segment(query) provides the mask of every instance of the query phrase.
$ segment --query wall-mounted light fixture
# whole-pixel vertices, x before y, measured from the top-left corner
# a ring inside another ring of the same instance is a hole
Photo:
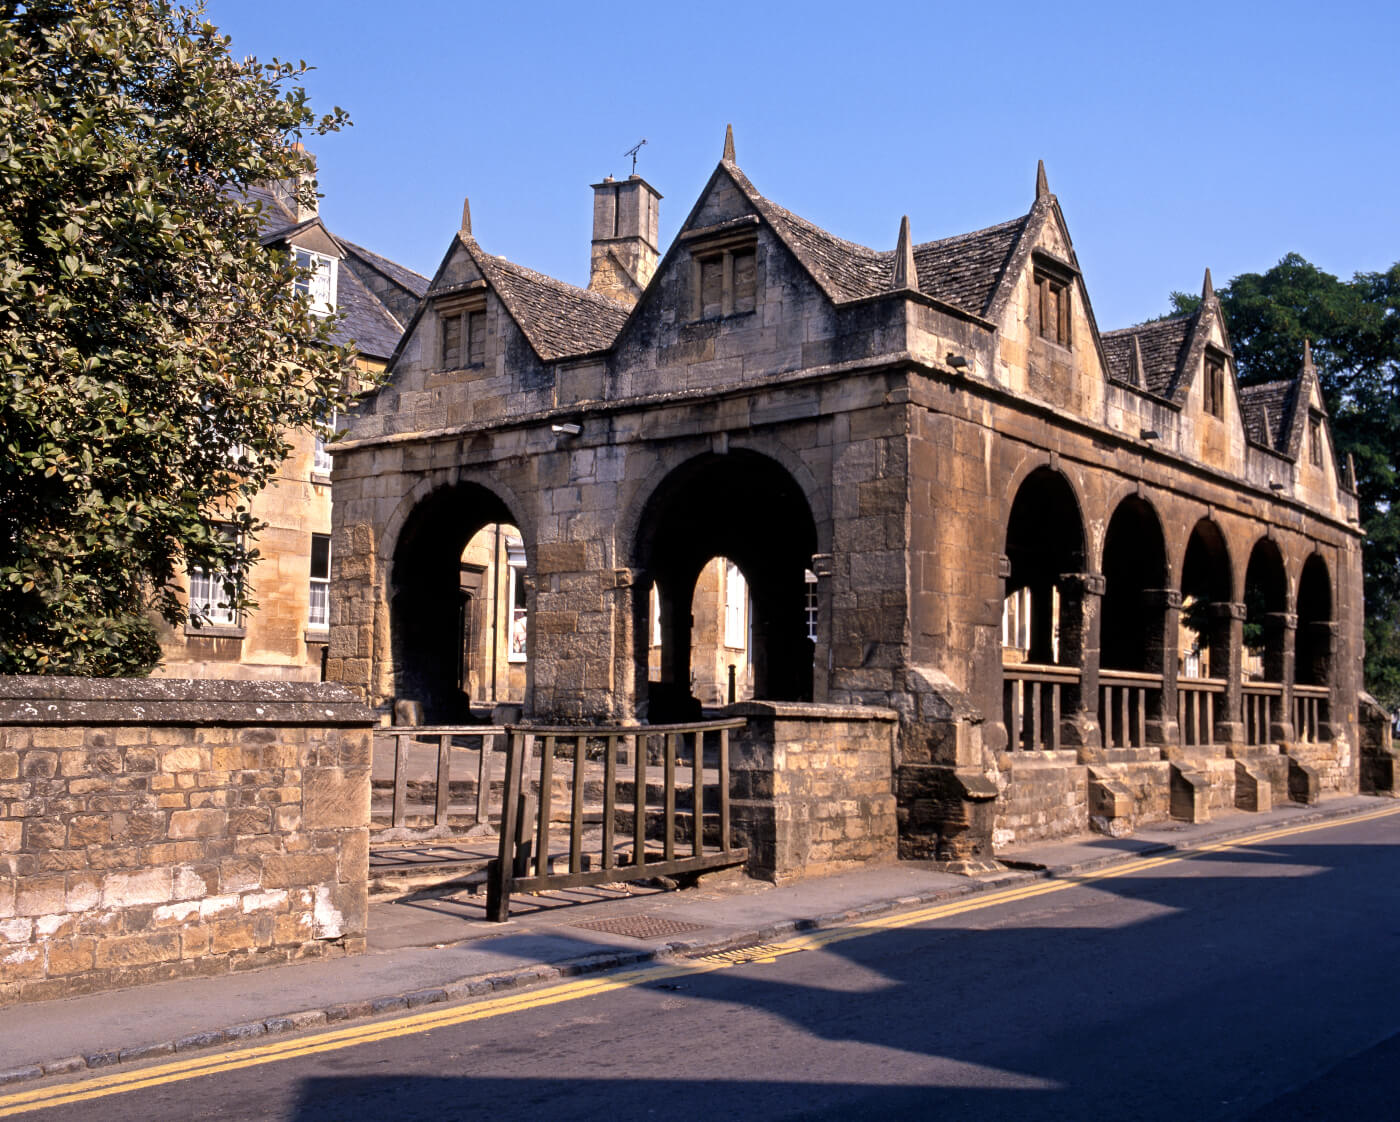
[[[1145,441],[1156,441],[1161,439],[1161,433],[1157,430],[1143,427],[1140,431],[1140,438]]]
[[[1270,489],[1277,492],[1285,490],[1285,485],[1281,482],[1274,480],[1269,480],[1269,487]]]
[[[566,423],[556,423],[551,425],[551,431],[556,434],[570,436],[578,436],[581,432],[581,426],[576,423],[564,422]]]
[[[967,357],[950,351],[946,357],[947,366],[957,370],[962,370],[969,367],[970,363]]]

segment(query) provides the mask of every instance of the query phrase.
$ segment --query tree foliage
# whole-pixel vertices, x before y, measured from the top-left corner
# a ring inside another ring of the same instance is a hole
[[[290,142],[346,124],[341,110],[317,118],[299,84],[306,65],[232,59],[228,40],[194,11],[157,0],[0,0],[0,324],[0,672],[127,674],[147,671],[159,659],[150,612],[177,624],[187,618],[177,578],[185,566],[228,572],[238,589],[257,552],[247,546],[258,527],[248,505],[286,456],[286,431],[310,426],[342,397],[353,358],[329,345],[330,322],[312,316],[308,299],[290,297],[295,265],[259,245],[260,214],[242,193],[253,182],[296,182],[303,159]]]
[[[1297,376],[1305,339],[1310,341],[1339,456],[1352,455],[1356,469],[1361,523],[1367,535],[1363,555],[1366,607],[1366,687],[1391,709],[1400,708],[1400,501],[1400,280],[1400,262],[1384,272],[1356,274],[1349,282],[1328,274],[1296,254],[1289,254],[1266,272],[1240,274],[1218,291],[1242,383],[1251,384]],[[1174,313],[1194,311],[1199,297],[1171,293]]]

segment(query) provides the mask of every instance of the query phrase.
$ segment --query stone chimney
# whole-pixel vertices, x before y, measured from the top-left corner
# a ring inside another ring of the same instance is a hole
[[[594,186],[594,220],[589,289],[613,299],[634,304],[654,273],[659,260],[658,237],[659,193],[637,174],[620,181],[609,177]]]
[[[298,141],[293,144],[293,155],[299,158],[300,169],[296,178],[276,181],[272,184],[273,191],[286,208],[293,214],[295,222],[299,223],[318,216],[318,202],[313,193],[309,205],[297,197],[302,189],[308,186],[314,186],[316,178],[316,169],[315,158],[304,149],[302,142]]]

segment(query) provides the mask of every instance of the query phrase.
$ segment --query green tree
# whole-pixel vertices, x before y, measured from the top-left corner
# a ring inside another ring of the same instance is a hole
[[[1356,469],[1361,523],[1367,535],[1363,551],[1367,688],[1388,708],[1400,707],[1400,490],[1396,474],[1400,464],[1400,262],[1384,272],[1356,274],[1349,282],[1328,274],[1296,254],[1289,254],[1266,272],[1240,274],[1218,291],[1243,384],[1296,377],[1305,339],[1310,341],[1339,456],[1352,455]],[[1200,298],[1174,292],[1170,297],[1174,314],[1193,311]]]
[[[340,110],[317,118],[299,84],[306,65],[232,59],[228,40],[194,11],[160,0],[0,0],[0,324],[0,672],[114,675],[146,673],[159,659],[150,613],[176,623],[186,618],[177,579],[185,565],[230,574],[234,600],[256,552],[249,545],[258,528],[248,506],[286,454],[285,432],[313,424],[344,396],[353,356],[328,345],[330,322],[312,315],[308,298],[289,295],[298,271],[286,256],[260,247],[258,210],[242,193],[253,182],[283,181],[308,194],[294,140],[348,123]]]

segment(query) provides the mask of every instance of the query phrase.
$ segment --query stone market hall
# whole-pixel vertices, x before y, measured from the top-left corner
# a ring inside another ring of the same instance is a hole
[[[976,868],[1003,846],[1088,830],[1130,834],[1136,823],[1357,791],[1366,782],[1361,747],[1362,570],[1354,474],[1337,459],[1316,374],[1305,352],[1292,381],[1242,388],[1208,271],[1197,312],[1117,331],[1100,331],[1060,205],[1040,169],[1028,211],[984,230],[918,243],[904,219],[893,250],[877,251],[836,237],[763,197],[738,166],[730,133],[721,160],[664,255],[657,244],[659,193],[639,175],[594,184],[591,285],[582,290],[486,252],[475,239],[468,210],[390,363],[390,383],[365,404],[333,459],[335,595],[326,671],[383,711],[414,701],[432,723],[473,717],[469,542],[487,527],[515,534],[509,628],[527,722],[681,721],[720,711],[762,716],[794,741],[773,757],[778,786],[735,796],[789,799],[779,828],[809,831],[778,876],[900,855]],[[728,580],[701,628],[697,584],[720,562]],[[839,730],[868,717],[889,731],[845,743]]]

